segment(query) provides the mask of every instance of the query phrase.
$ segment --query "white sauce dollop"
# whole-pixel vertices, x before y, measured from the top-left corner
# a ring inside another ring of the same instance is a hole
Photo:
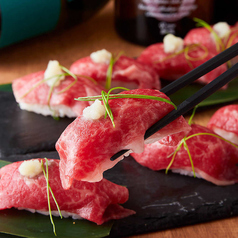
[[[42,168],[41,164],[39,160],[27,160],[23,162],[19,167],[20,168],[18,168],[21,175],[29,178],[32,178],[36,176],[42,172],[43,171]]]
[[[105,108],[97,98],[94,103],[91,105],[87,107],[83,110],[83,116],[87,119],[91,119],[95,120],[99,119],[103,116],[105,115]]]
[[[97,51],[90,54],[90,58],[96,63],[104,63],[109,64],[112,56],[112,54],[108,51],[104,49]]]
[[[229,35],[230,33],[230,26],[225,22],[220,22],[216,23],[213,27],[214,30],[220,38],[223,38]]]
[[[46,82],[50,87],[54,85],[54,86],[58,86],[60,83],[60,81],[65,79],[65,76],[61,74],[63,74],[63,72],[58,61],[56,60],[50,60],[44,74],[44,79],[49,79]],[[55,83],[58,79],[59,81],[56,83]]]
[[[164,52],[167,53],[175,53],[183,49],[184,42],[182,38],[174,36],[173,34],[167,34],[163,39],[164,48]]]

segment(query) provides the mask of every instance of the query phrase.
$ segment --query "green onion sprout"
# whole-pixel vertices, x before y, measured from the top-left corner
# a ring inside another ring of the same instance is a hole
[[[204,27],[209,31],[210,31],[213,36],[215,40],[216,46],[217,51],[220,52],[225,50],[225,46],[221,39],[218,35],[209,24],[204,21],[200,19],[195,17],[195,18],[192,19],[196,22],[197,22],[197,26],[200,27]]]
[[[197,61],[202,60],[206,58],[208,54],[208,48],[200,44],[190,44],[192,45],[188,45],[181,50],[177,52],[171,54],[157,61],[154,61],[155,65],[156,63],[160,63],[172,58],[180,54],[184,53],[184,56],[187,61],[187,62],[191,69],[193,66],[191,62],[189,61]],[[200,47],[204,52],[204,54],[199,57],[195,58],[190,56],[189,53],[193,51],[197,48],[199,48]]]
[[[122,54],[122,52],[120,53],[115,57],[112,56],[110,60],[106,75],[106,80],[105,89],[108,90],[111,88],[111,84],[112,78],[113,67],[116,62],[120,57]]]
[[[112,99],[132,98],[143,99],[148,99],[160,101],[168,103],[174,106],[175,109],[177,109],[177,106],[171,101],[170,100],[159,97],[147,95],[131,94],[109,94],[114,90],[118,90],[118,89],[122,90],[129,91],[129,89],[122,87],[114,87],[116,88],[111,88],[108,92],[102,91],[102,94],[97,96],[92,96],[75,98],[75,100],[82,101],[94,101],[97,99],[101,101],[102,101],[106,111],[105,114],[105,119],[107,115],[108,115],[113,125],[113,127],[115,127],[114,118],[110,107],[108,101]]]
[[[58,119],[60,118],[54,115],[55,113],[51,107],[50,104],[51,99],[53,92],[54,89],[60,80],[62,76],[70,76],[74,78],[74,81],[65,88],[58,92],[56,93],[59,94],[63,93],[68,90],[77,83],[78,79],[78,77],[82,77],[92,81],[95,85],[96,84],[98,83],[92,78],[88,76],[82,75],[77,75],[77,76],[69,71],[68,69],[61,65],[60,66],[60,67],[65,73],[55,75],[41,80],[31,87],[25,94],[20,97],[21,99],[28,95],[31,92],[36,88],[42,84],[46,82],[51,79],[56,77],[56,79],[54,83],[50,87],[47,99],[47,104],[51,112],[52,110],[53,114],[53,118],[56,120],[60,120]]]
[[[181,149],[182,145],[184,145],[184,147],[188,154],[190,161],[192,169],[194,176],[195,177],[196,177],[195,172],[194,166],[193,162],[192,157],[187,144],[186,141],[196,136],[201,136],[206,135],[215,137],[220,139],[226,142],[227,142],[233,146],[236,146],[234,147],[238,148],[238,146],[230,141],[229,141],[222,137],[218,135],[211,133],[197,133],[189,136],[185,136],[178,145],[175,151],[170,155],[167,157],[171,157],[172,155],[172,158],[169,164],[166,169],[166,173],[167,175],[168,171],[172,165],[175,159],[175,157],[178,151]],[[195,114],[196,108],[198,107],[197,105],[194,109],[192,114],[189,120],[188,124],[190,125],[192,124],[192,120]]]
[[[62,220],[62,215],[58,204],[52,190],[50,185],[49,182],[49,177],[48,164],[48,160],[46,157],[45,160],[46,172],[45,170],[43,160],[41,160],[41,164],[43,172],[44,175],[46,180],[47,186],[47,192],[48,206],[50,218],[51,223],[53,227],[53,231],[55,235],[56,236],[57,236],[56,231],[55,225],[53,219],[51,210],[50,199],[50,192],[56,205],[60,216]]]

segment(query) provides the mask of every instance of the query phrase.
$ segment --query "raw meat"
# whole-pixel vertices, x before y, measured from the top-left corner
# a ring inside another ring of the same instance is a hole
[[[211,52],[215,54],[219,53],[218,49],[217,49],[215,40],[212,35],[210,31],[206,28],[202,27],[198,27],[200,28],[195,28],[189,31],[185,37],[184,38],[184,43],[187,45],[196,44],[200,44],[206,47]]]
[[[177,53],[165,53],[164,48],[164,43],[156,43],[146,48],[141,54],[138,58],[138,62],[145,63],[152,65],[159,75],[162,78],[166,80],[175,80],[202,64],[216,55],[216,54],[210,51],[207,51],[202,48],[198,46],[194,46],[190,45],[188,51],[189,59],[185,54],[184,50],[189,45],[184,45],[184,49],[181,51]],[[196,80],[199,83],[206,84],[210,82],[228,69],[225,63]]]
[[[237,43],[238,43],[238,22],[233,26],[231,28],[231,32],[227,40],[225,45],[226,47],[227,48],[228,48],[233,45]],[[231,65],[233,65],[237,63],[238,61],[238,56],[237,56],[232,59],[231,60]]]
[[[88,79],[82,77],[78,77],[77,81],[74,85],[64,92],[58,93],[59,92],[67,87],[76,80],[71,76],[66,76],[64,80],[57,86],[53,90],[49,105],[48,104],[48,99],[50,91],[50,86],[45,83],[42,83],[29,92],[37,83],[44,79],[44,70],[39,72],[35,73],[14,80],[12,85],[13,89],[14,95],[22,110],[26,110],[45,115],[45,116],[49,115],[63,117],[65,116],[70,117],[76,117],[82,113],[83,109],[92,104],[89,102],[83,102],[75,101],[74,98],[82,97],[87,96],[92,96],[100,94],[103,88],[95,82]]]
[[[60,171],[63,187],[66,189],[70,187],[74,179],[93,182],[102,180],[104,171],[113,167],[118,162],[124,158],[122,156],[111,162],[110,158],[116,153],[124,149],[130,149],[135,152],[139,153],[144,150],[144,134],[147,129],[164,116],[174,109],[173,105],[164,102],[148,99],[135,99],[126,98],[110,100],[108,101],[114,117],[115,129],[109,118],[101,118],[97,120],[92,120],[84,118],[84,116],[80,116],[72,123],[67,127],[60,137],[56,144],[56,148],[60,157]],[[180,117],[149,138],[145,143],[151,143],[165,136],[183,131],[187,133],[191,129],[183,117]],[[135,94],[155,96],[169,99],[166,95],[157,90],[147,89],[138,89],[124,92],[122,94]]]
[[[238,182],[238,169],[237,165],[238,161],[238,148],[223,140],[214,136],[208,135],[197,135],[187,140],[186,140],[191,156],[194,165],[196,176],[204,179],[218,185],[230,185]],[[170,146],[162,144],[158,141],[152,144],[146,145],[143,153],[139,154],[132,153],[132,155],[138,163],[153,170],[162,170],[167,168],[177,147],[178,146]],[[182,146],[180,150],[177,153],[170,169],[174,172],[193,176],[191,163],[186,149]],[[187,137],[194,134],[201,133],[210,133],[214,134],[211,130],[205,127],[197,125],[192,125],[192,129],[189,133]]]
[[[223,107],[216,111],[209,121],[207,127],[214,131],[216,133],[228,140],[236,144],[238,144],[238,105],[229,105]]]
[[[125,87],[131,89],[141,88],[156,89],[161,89],[159,77],[153,68],[147,64],[141,63],[132,58],[125,56],[121,56],[115,63],[113,67],[111,88],[116,87]],[[97,81],[101,86],[105,87],[106,81],[106,77],[109,64],[107,63],[95,63],[89,56],[78,60],[70,66],[70,71],[75,74],[80,75],[86,75],[91,77]]]
[[[124,208],[118,204],[125,203],[128,199],[128,191],[126,187],[117,185],[105,179],[96,183],[91,183],[78,181],[74,181],[70,189],[66,191],[62,187],[60,180],[59,169],[59,160],[48,159],[49,183],[62,213],[62,215],[71,216],[77,219],[84,218],[100,225],[105,222],[112,219],[119,219],[133,214],[136,212]],[[0,209],[16,208],[21,209],[26,209],[34,212],[36,211],[43,214],[48,214],[47,187],[47,183],[43,171],[31,178],[20,173],[20,166],[25,162],[19,161],[8,165],[0,169],[0,174],[1,178],[0,183]],[[52,196],[50,195],[52,214],[57,215],[58,211]],[[43,159],[34,159],[30,161],[40,161]]]
[[[226,48],[231,46],[232,45],[236,44],[238,41],[238,22],[233,26],[231,26],[231,32],[228,39],[227,38],[226,45],[227,47]]]
[[[187,45],[192,44],[200,44],[206,47],[209,51],[214,53],[216,54],[220,52],[225,49],[226,49],[235,44],[238,42],[238,23],[237,23],[233,26],[229,26],[230,28],[230,32],[228,36],[222,37],[220,37],[221,43],[215,41],[215,40],[210,31],[204,27],[201,27],[190,30],[187,34],[184,39],[184,43]],[[230,61],[234,64],[238,61],[236,56],[236,58]]]

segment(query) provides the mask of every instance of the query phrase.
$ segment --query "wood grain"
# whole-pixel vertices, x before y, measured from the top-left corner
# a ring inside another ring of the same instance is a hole
[[[12,82],[16,78],[41,70],[45,69],[49,60],[58,60],[63,66],[68,67],[76,60],[82,57],[88,56],[91,52],[105,48],[115,54],[122,51],[128,56],[135,57],[140,54],[144,47],[132,44],[120,38],[117,34],[114,28],[113,9],[113,1],[110,1],[109,4],[96,15],[86,22],[72,28],[59,32],[55,32],[40,36],[5,48],[0,50],[0,84]],[[233,238],[238,237],[238,217],[231,218],[207,223],[184,227],[131,237],[132,238],[192,238],[199,238],[203,237],[216,238]],[[218,107],[203,111],[196,114],[194,122],[205,126],[211,116]]]

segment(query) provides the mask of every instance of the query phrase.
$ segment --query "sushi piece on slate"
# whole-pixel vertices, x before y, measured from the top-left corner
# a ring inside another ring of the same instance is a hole
[[[223,22],[219,22],[212,26],[210,26],[210,30],[205,27],[193,28],[195,29],[190,30],[184,38],[184,43],[188,45],[189,44],[200,44],[204,46],[212,52],[216,54],[220,52],[221,52],[222,48],[221,49],[223,43],[225,47],[225,42],[229,36],[231,32],[230,27],[227,23]]]
[[[233,45],[237,43],[238,43],[238,21],[235,25],[230,28],[231,32],[230,30],[230,34],[226,41],[225,46],[227,48],[228,48]],[[238,61],[238,56],[234,57],[234,58],[230,60],[231,64],[232,65],[236,64]]]
[[[228,105],[223,107],[216,111],[209,121],[207,127],[212,130],[219,135],[232,142],[236,144],[238,144],[238,105]]]
[[[217,185],[231,185],[238,182],[238,169],[237,165],[238,161],[238,148],[231,144],[219,138],[208,128],[198,125],[193,124],[192,129],[186,137],[200,133],[211,133],[216,136],[208,135],[198,135],[186,140],[187,145],[190,152],[196,175],[196,177],[204,179]],[[155,171],[167,169],[177,148],[177,146],[168,146],[158,141],[152,144],[146,145],[143,153],[139,154],[135,153],[131,154],[138,163]],[[174,172],[186,175],[193,176],[193,173],[190,159],[187,151],[182,144],[182,147],[178,151],[170,168]]]
[[[169,34],[170,35],[165,36],[163,43],[157,43],[150,46],[145,49],[138,58],[138,62],[150,64],[154,68],[162,79],[172,81],[177,79],[202,64],[216,55],[215,53],[209,50],[209,48],[205,48],[202,46],[196,45],[194,44],[186,45],[182,39]],[[225,63],[215,69],[204,75],[195,81],[198,83],[207,84],[213,80],[228,69]],[[174,44],[174,48],[170,46]],[[168,44],[170,47],[167,47]]]
[[[96,223],[99,225],[111,219],[120,219],[136,213],[131,210],[123,208],[120,204],[125,203],[128,199],[129,196],[127,187],[117,185],[105,179],[96,183],[91,183],[79,181],[74,181],[70,189],[66,191],[62,187],[60,180],[59,167],[59,160],[53,159],[49,159],[48,164],[49,184],[52,190],[61,212],[64,217],[72,217],[75,219],[81,219],[83,218]],[[45,159],[38,159],[16,162],[5,166],[0,169],[0,174],[1,178],[0,183],[0,210],[11,208],[23,209],[48,215],[47,182],[42,170],[41,161],[43,160],[44,166],[46,171]],[[57,208],[52,196],[50,195],[51,210],[53,215],[59,215]]]
[[[144,148],[144,143],[151,143],[168,135],[182,132],[186,133],[190,130],[190,126],[182,116],[177,119],[156,133],[144,142],[144,135],[147,129],[175,108],[174,106],[166,102],[148,99],[128,98],[122,98],[118,99],[112,99],[108,101],[114,117],[115,129],[109,118],[104,118],[103,112],[100,119],[94,119],[86,118],[85,115],[79,117],[64,130],[56,144],[56,148],[60,157],[60,171],[62,183],[65,189],[69,188],[74,180],[80,180],[93,182],[100,181],[103,177],[103,172],[111,168],[123,158],[122,156],[113,161],[109,160],[113,155],[121,150],[126,149],[139,153],[143,152]],[[170,100],[167,96],[158,90],[146,89],[138,89],[122,92],[124,94],[135,94],[161,97]]]
[[[237,43],[238,41],[238,23],[237,23],[233,26],[228,25],[226,22],[219,22],[211,26],[211,31],[204,27],[201,27],[190,30],[187,34],[184,39],[184,43],[187,45],[192,44],[200,44],[206,47],[210,51],[215,53],[215,54],[219,53],[223,50],[224,50]],[[234,64],[238,61],[236,56],[235,58],[231,60],[232,64]],[[216,34],[214,37],[214,33]]]
[[[89,102],[81,102],[73,100],[78,97],[91,96],[100,94],[103,88],[94,81],[84,77],[79,77],[75,78],[69,75],[65,77],[65,73],[61,69],[59,65],[58,61],[50,61],[46,70],[34,73],[14,80],[12,86],[14,94],[16,100],[19,104],[21,109],[30,111],[47,116],[49,115],[59,117],[65,117],[65,116],[73,118],[76,117],[82,113],[83,109],[92,104]]]
[[[154,69],[150,66],[146,64],[138,62],[137,60],[123,55],[121,55],[115,62],[113,65],[111,80],[111,87],[125,87],[129,89],[145,88],[152,89],[160,89],[161,87],[159,77]],[[78,60],[71,65],[70,70],[73,73],[77,75],[86,75],[96,80],[101,86],[105,87],[108,69],[112,55],[112,54],[104,49],[94,52],[89,56]]]
[[[215,53],[219,53],[222,49],[220,48],[222,43],[226,49],[227,48],[234,44],[238,41],[238,25],[231,26],[225,22],[219,22],[215,24],[210,26],[212,30],[210,30],[205,27],[203,27],[195,28],[189,31],[184,38],[184,43],[187,44],[185,45],[197,43],[195,44],[201,44],[208,48],[211,51]]]

